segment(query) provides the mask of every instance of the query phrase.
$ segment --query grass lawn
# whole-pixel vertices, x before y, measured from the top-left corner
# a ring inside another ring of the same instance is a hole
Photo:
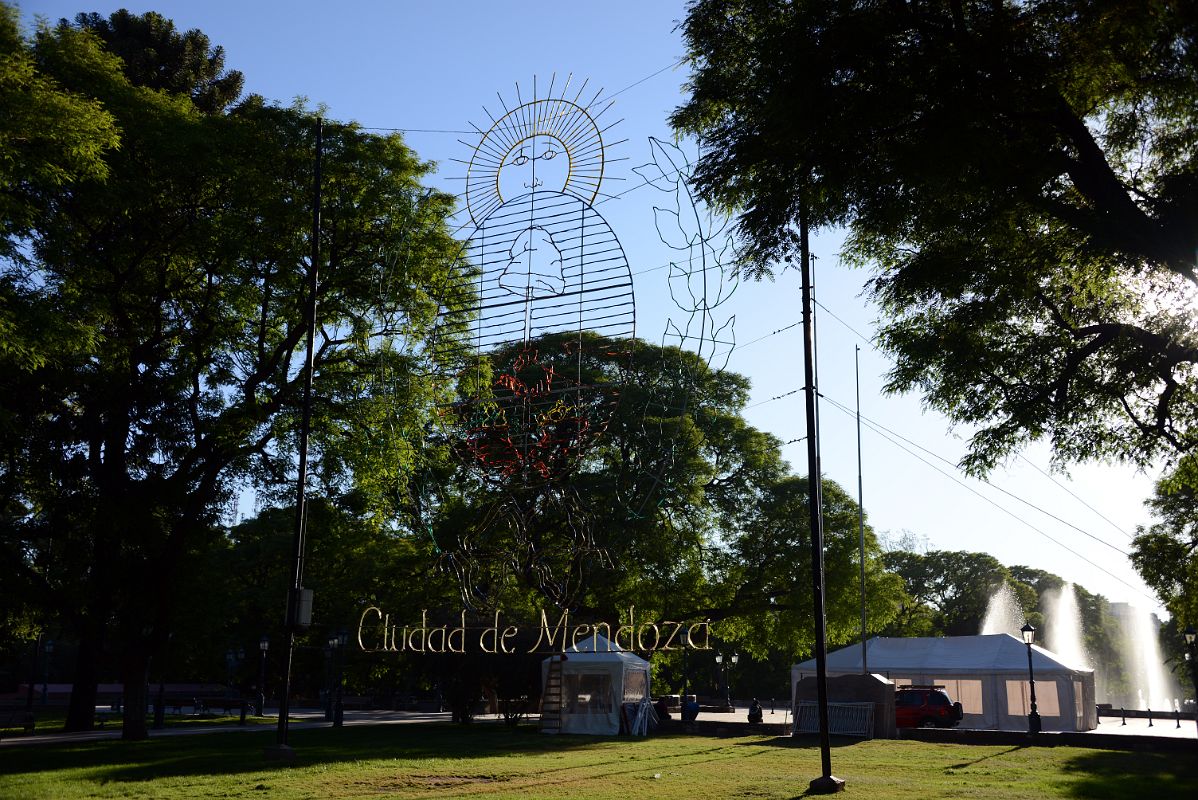
[[[664,798],[790,798],[802,795],[811,779],[819,774],[819,750],[814,739],[793,740],[756,736],[730,738],[666,735],[646,739],[545,736],[528,727],[513,729],[486,723],[466,728],[437,724],[404,724],[291,731],[299,762],[290,768],[265,762],[262,749],[273,742],[273,733],[265,730],[166,737],[134,744],[112,740],[85,744],[0,748],[0,798],[205,798],[494,797],[591,799]],[[1143,798],[1149,800],[1198,797],[1198,757],[1178,754],[1131,753],[1059,747],[966,746],[883,740],[837,745],[832,752],[833,773],[848,781],[846,796],[864,798]]]

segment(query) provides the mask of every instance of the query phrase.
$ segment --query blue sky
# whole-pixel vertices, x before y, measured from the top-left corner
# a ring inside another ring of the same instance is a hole
[[[669,250],[658,240],[654,207],[668,207],[668,199],[632,170],[650,160],[649,136],[672,140],[665,118],[683,99],[684,69],[674,67],[684,52],[677,26],[684,13],[683,3],[614,0],[598,3],[343,0],[336,4],[297,0],[160,0],[154,3],[27,0],[18,3],[29,26],[37,14],[53,20],[82,11],[155,10],[175,20],[178,28],[199,28],[226,51],[227,66],[245,73],[247,90],[284,103],[298,96],[328,107],[328,117],[369,127],[404,129],[406,140],[422,158],[438,162],[437,186],[459,193],[472,145],[479,141],[470,124],[484,127],[516,99],[517,85],[526,100],[535,77],[542,94],[549,80],[588,81],[585,100],[597,93],[616,102],[600,119],[614,125],[603,135],[609,146],[603,191],[623,196],[597,206],[622,242],[636,282],[637,335],[660,342],[668,320],[682,318],[668,291]],[[865,426],[862,443],[865,505],[870,523],[880,534],[925,536],[930,548],[986,551],[1004,562],[1047,569],[1114,600],[1156,610],[1158,606],[1122,555],[1136,526],[1150,521],[1142,505],[1156,478],[1111,465],[1084,465],[1048,479],[1046,452],[1035,448],[995,473],[991,480],[1009,495],[959,474],[950,466],[963,455],[965,431],[952,431],[940,415],[923,412],[917,396],[889,397],[880,393],[888,363],[869,343],[877,313],[860,294],[867,275],[838,265],[839,231],[820,231],[816,239],[820,388],[829,400],[821,408],[824,474],[857,494],[856,422],[834,404],[855,405],[854,346],[860,345],[861,414],[908,440],[916,457]],[[749,422],[787,442],[803,436],[802,376],[798,275],[784,272],[772,282],[740,285],[718,313],[723,319],[735,314],[735,341],[727,367],[752,378]],[[806,473],[804,444],[796,441],[784,449],[796,472]],[[1011,497],[1016,495],[1061,519],[1054,519]]]

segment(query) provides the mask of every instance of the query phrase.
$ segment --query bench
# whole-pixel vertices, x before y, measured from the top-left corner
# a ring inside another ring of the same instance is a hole
[[[0,732],[8,728],[22,727],[24,734],[31,734],[35,732],[35,718],[30,714],[26,704],[0,706]]]
[[[164,710],[171,709],[175,715],[182,715],[184,707],[194,707],[196,700],[194,694],[190,693],[164,692],[161,697],[161,703]],[[148,709],[156,710],[159,702],[159,696],[157,692],[151,692],[148,701]]]
[[[223,709],[226,715],[231,714],[233,710],[241,710],[244,705],[249,705],[250,701],[244,698],[232,696],[223,696],[219,697],[194,697],[191,704],[195,714],[214,713],[214,709]]]

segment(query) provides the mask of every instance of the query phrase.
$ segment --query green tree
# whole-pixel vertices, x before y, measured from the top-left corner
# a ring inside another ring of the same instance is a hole
[[[23,319],[39,321],[35,331],[75,331],[51,359],[3,374],[6,507],[5,565],[32,585],[80,639],[69,728],[90,728],[99,667],[107,653],[117,660],[125,686],[125,737],[145,736],[145,664],[162,646],[181,598],[179,577],[220,531],[217,519],[247,477],[263,488],[294,486],[294,438],[302,377],[306,261],[310,248],[314,116],[301,108],[279,108],[252,97],[233,107],[227,95],[240,81],[190,66],[199,37],[175,34],[149,14],[142,25],[112,27],[124,41],[144,35],[150,66],[185,58],[178,71],[194,83],[156,87],[137,84],[159,70],[113,72],[105,61],[76,58],[77,50],[100,50],[95,35],[67,24],[40,33],[33,47],[41,75],[112,114],[121,132],[120,147],[104,152],[107,176],[61,186],[23,248],[23,258],[3,261],[3,279]],[[411,433],[424,427],[433,392],[417,357],[436,317],[435,288],[460,268],[459,247],[443,224],[453,200],[419,185],[428,168],[395,136],[377,136],[348,125],[330,125],[326,133],[319,338],[316,343],[315,482],[327,495],[355,495],[376,524],[412,504],[407,479],[422,460]],[[200,61],[219,70],[219,52],[211,50]]]
[[[138,16],[122,8],[106,18],[96,12],[76,14],[76,27],[94,32],[104,43],[105,49],[121,59],[126,76],[136,85],[189,97],[196,108],[206,113],[226,111],[241,95],[245,77],[238,70],[226,71],[223,47],[211,45],[207,36],[196,28],[179,33],[172,21],[152,11]],[[67,27],[64,19],[59,26]]]
[[[509,481],[464,481],[455,499],[445,504],[434,535],[444,552],[442,563],[456,572],[468,605],[530,613],[545,605],[568,609],[579,618],[624,619],[633,605],[639,619],[712,620],[714,640],[782,670],[811,647],[810,539],[806,519],[806,479],[787,475],[777,439],[748,425],[741,415],[748,396],[748,380],[730,371],[713,369],[696,353],[639,342],[607,342],[583,333],[581,347],[565,351],[554,336],[536,340],[537,363],[526,362],[517,376],[527,386],[545,374],[566,372],[558,354],[584,352],[588,357],[568,370],[592,391],[618,389],[620,397],[604,432],[568,474],[569,496],[555,480],[529,484],[515,472]],[[829,628],[834,639],[848,642],[860,632],[858,505],[834,483],[825,484],[826,558]],[[890,622],[902,582],[884,570],[874,534],[867,527],[867,598],[874,631]],[[682,687],[684,669],[702,684],[708,677],[702,658],[664,652],[655,659],[661,684]],[[517,422],[495,430],[492,435],[519,439]],[[490,363],[509,364],[511,354],[491,353]],[[465,450],[470,456],[481,450],[474,441]]]
[[[1132,561],[1140,575],[1183,628],[1187,625],[1198,627],[1198,480],[1194,480],[1198,463],[1191,457],[1184,460],[1177,470],[1157,482],[1154,495],[1146,503],[1156,520],[1151,526],[1138,528],[1132,550]]]
[[[541,455],[544,460],[572,457],[565,478],[531,481],[521,472],[498,478],[495,468],[480,468],[475,456],[494,449],[480,444],[477,433],[467,446],[457,443],[466,464],[456,496],[445,503],[435,536],[444,551],[444,564],[457,572],[468,605],[482,607],[548,604],[610,619],[648,597],[662,614],[680,613],[711,604],[704,595],[713,544],[723,535],[733,535],[743,524],[743,511],[783,469],[777,440],[748,426],[740,415],[749,387],[744,376],[712,369],[697,355],[674,348],[662,348],[637,340],[614,343],[588,334],[544,337],[534,342],[539,359],[525,364],[518,376],[530,387],[549,373],[579,375],[582,391],[576,407],[594,410],[589,423],[604,429],[577,459],[566,453],[574,439],[567,429],[520,431],[518,421],[491,429],[486,435],[507,439],[553,437],[561,453]],[[511,364],[513,353],[498,352],[488,355],[492,364]],[[505,400],[501,386],[493,397]]]
[[[104,179],[109,168],[103,156],[118,144],[117,131],[113,116],[92,98],[68,90],[53,77],[38,69],[39,52],[20,34],[18,9],[7,3],[0,3],[0,104],[5,110],[0,126],[0,257],[18,260],[23,253],[19,245],[52,203],[57,191],[79,180]],[[39,37],[56,41],[54,46],[79,69],[118,75],[121,64],[89,38],[40,28]],[[44,358],[44,354],[20,350],[24,325],[13,324],[6,302],[0,313],[0,355],[21,360]]]
[[[976,427],[964,465],[983,472],[1032,439],[1049,439],[1060,461],[1117,458],[1148,466],[1192,452],[1198,442],[1196,389],[1198,332],[1192,298],[1198,278],[1198,15],[1192,2],[1160,0],[1143,7],[1112,0],[1035,0],[1031,2],[835,0],[696,0],[682,25],[691,63],[690,98],[671,118],[678,131],[698,135],[704,148],[694,178],[703,197],[738,211],[748,271],[762,275],[796,250],[795,222],[802,214],[812,226],[847,225],[847,261],[875,267],[869,290],[885,314],[881,343],[897,362],[887,386],[893,391],[922,390],[928,403],[957,422]]]
[[[48,307],[31,304],[31,293],[22,278],[30,268],[30,238],[52,212],[60,192],[78,183],[103,180],[109,172],[106,157],[118,143],[116,120],[97,100],[72,90],[39,67],[49,50],[76,69],[112,79],[120,74],[120,62],[88,38],[40,27],[38,46],[21,35],[16,7],[0,2],[0,135],[0,263],[6,265],[0,275],[0,370],[7,378],[0,418],[0,512],[5,520],[21,515],[31,464],[38,456],[19,447],[27,420],[44,412],[47,400],[13,379],[53,362],[61,351],[79,347],[89,340],[83,326]],[[0,606],[0,636],[22,639],[17,649],[26,650],[26,641],[47,630],[50,622],[42,611],[48,600],[42,583],[32,579],[32,571],[45,571],[47,558],[42,549],[21,550],[7,529],[0,539]]]
[[[814,643],[811,579],[811,536],[807,511],[808,478],[789,475],[764,488],[759,504],[741,509],[745,518],[731,547],[731,558],[719,582],[731,595],[726,608],[713,611],[728,616],[720,630],[754,657],[762,658],[771,653],[779,668],[786,669],[796,658],[808,656]],[[827,637],[831,644],[859,641],[861,630],[860,536],[858,504],[840,485],[825,479],[822,485],[825,547],[824,562]],[[898,612],[903,590],[898,576],[886,571],[873,529],[865,526],[867,630],[877,632],[886,628]]]
[[[1005,584],[1017,591],[1017,599],[1026,613],[1034,610],[1035,596],[1031,588],[1012,580],[1010,571],[989,554],[960,551],[933,551],[923,554],[901,551],[891,551],[883,555],[887,567],[902,579],[907,595],[892,627],[887,631],[891,635],[953,636],[976,635],[981,631],[990,598],[997,589]]]
[[[304,583],[314,594],[313,626],[297,639],[294,692],[314,698],[322,688],[320,652],[329,634],[345,629],[349,632],[351,645],[344,654],[348,693],[381,696],[411,690],[410,677],[425,675],[427,660],[405,654],[361,654],[356,646],[357,626],[366,607],[382,608],[401,625],[419,622],[421,611],[427,609],[431,620],[456,620],[459,594],[450,574],[432,569],[436,559],[434,543],[426,534],[376,523],[376,515],[353,494],[332,499],[314,498],[309,504],[310,530]],[[226,645],[253,648],[264,633],[279,644],[282,600],[289,584],[294,508],[267,508],[230,529],[213,571],[220,577],[206,577],[216,588],[215,608],[188,609],[191,637],[204,630],[204,641],[214,641],[218,649],[201,655],[208,659],[208,674],[222,674],[218,657]],[[267,677],[267,691],[277,692],[278,669],[271,668]],[[257,665],[245,675],[246,682],[257,680]]]

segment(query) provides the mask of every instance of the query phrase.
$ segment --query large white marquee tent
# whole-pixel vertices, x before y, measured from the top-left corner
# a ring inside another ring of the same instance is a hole
[[[952,699],[962,703],[964,714],[960,727],[982,729],[1027,730],[1030,707],[1028,645],[1008,633],[989,635],[934,638],[896,638],[876,637],[866,641],[868,671],[887,677],[897,685],[926,684],[943,685]],[[1082,666],[1064,663],[1058,655],[1032,644],[1031,651],[1037,705],[1044,731],[1073,731],[1094,729],[1097,725],[1093,671]],[[829,676],[861,673],[862,656],[860,643],[827,654],[827,672]],[[814,659],[792,666],[792,705],[795,685],[802,678],[816,675]]]

